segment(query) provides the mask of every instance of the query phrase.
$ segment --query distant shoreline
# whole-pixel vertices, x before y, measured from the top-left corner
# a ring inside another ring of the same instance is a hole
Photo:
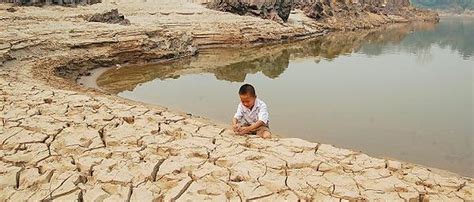
[[[474,17],[474,10],[465,10],[461,12],[453,10],[445,9],[429,9],[431,10],[438,13],[440,17]]]

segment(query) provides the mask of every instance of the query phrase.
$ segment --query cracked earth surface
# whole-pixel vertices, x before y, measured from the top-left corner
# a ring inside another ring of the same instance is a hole
[[[150,201],[155,199],[170,200],[296,200],[300,199],[331,200],[381,199],[386,200],[472,200],[472,179],[407,163],[371,157],[365,154],[322,144],[287,138],[266,140],[258,138],[234,136],[231,131],[208,122],[170,112],[165,109],[129,104],[102,97],[92,97],[81,93],[8,81],[3,75],[1,79],[2,112],[0,174],[1,200],[12,200],[111,200]]]
[[[266,140],[260,138],[235,136],[225,127],[209,121],[156,106],[152,106],[123,99],[92,90],[82,89],[69,80],[56,77],[54,73],[56,69],[75,72],[84,67],[107,65],[133,61],[140,62],[152,59],[165,59],[193,54],[194,41],[179,29],[165,29],[136,25],[141,18],[139,14],[131,18],[131,27],[85,22],[76,17],[82,13],[47,16],[37,8],[21,8],[19,12],[32,12],[31,16],[23,17],[0,10],[2,23],[7,27],[0,31],[0,136],[0,201],[47,200],[70,201],[123,201],[228,200],[237,201],[248,200],[279,201],[314,200],[318,201],[369,200],[409,201],[414,200],[446,200],[453,201],[474,200],[473,194],[474,186],[472,178],[464,177],[449,172],[398,161],[372,157],[362,153],[292,138],[277,138]],[[254,27],[270,26],[266,33],[262,33],[259,37],[275,37],[270,31],[281,25],[259,19],[251,19]],[[263,31],[255,27],[255,32],[242,35],[245,40],[255,39],[256,34]],[[237,18],[246,20],[250,17],[238,17],[228,14],[220,14],[224,19]],[[161,17],[176,15],[188,16],[176,11]],[[215,38],[208,40],[200,39],[203,44],[210,44]],[[50,11],[65,9],[53,7]],[[281,29],[297,29],[290,26]]]

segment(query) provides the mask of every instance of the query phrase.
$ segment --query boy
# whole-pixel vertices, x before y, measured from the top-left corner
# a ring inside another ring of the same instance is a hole
[[[241,86],[239,90],[239,94],[241,102],[238,106],[237,111],[233,118],[232,125],[234,132],[239,135],[255,134],[263,138],[271,138],[271,133],[268,126],[269,116],[266,105],[264,102],[257,98],[255,90],[253,86],[249,84],[246,84]]]

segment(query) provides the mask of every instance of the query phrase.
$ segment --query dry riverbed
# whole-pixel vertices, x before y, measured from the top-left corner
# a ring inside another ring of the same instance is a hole
[[[43,200],[103,200],[107,201],[118,200],[144,201],[159,200],[289,200],[305,199],[324,200],[384,199],[389,200],[474,200],[474,188],[473,179],[448,172],[397,161],[371,157],[362,153],[297,139],[286,138],[265,140],[253,137],[237,137],[224,127],[196,117],[167,110],[163,107],[146,105],[78,86],[73,82],[78,76],[93,68],[118,64],[160,61],[193,55],[202,47],[236,46],[309,37],[322,33],[333,25],[315,22],[296,12],[286,25],[253,17],[235,15],[208,10],[200,5],[181,1],[155,1],[144,3],[106,3],[76,8],[56,7],[17,7],[15,12],[7,11],[12,5],[0,4],[0,140],[0,201]],[[88,22],[83,18],[116,6],[131,22],[130,26]],[[388,17],[373,16],[382,24],[389,21]]]

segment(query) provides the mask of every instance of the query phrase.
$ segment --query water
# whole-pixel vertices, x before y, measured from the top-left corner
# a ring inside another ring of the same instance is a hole
[[[360,151],[376,156],[393,158],[452,171],[468,176],[474,176],[473,139],[473,117],[474,19],[464,18],[445,18],[438,24],[396,25],[375,30],[333,34],[309,41],[247,49],[236,49],[206,50],[196,57],[167,64],[134,66],[110,69],[97,78],[97,84],[100,88],[126,98],[165,106],[209,118],[218,122],[229,123],[238,103],[237,89],[244,83],[251,83],[256,87],[258,96],[269,105],[271,128],[274,133],[286,137],[296,137],[316,142],[320,142]]]

